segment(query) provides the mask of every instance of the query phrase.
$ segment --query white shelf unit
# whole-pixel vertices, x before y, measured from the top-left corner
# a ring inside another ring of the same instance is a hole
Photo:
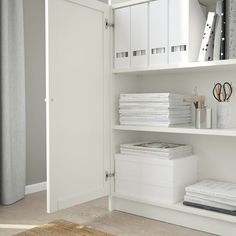
[[[199,94],[205,95],[207,103],[213,110],[213,127],[216,127],[216,102],[212,95],[212,89],[215,82],[231,81],[234,85],[236,83],[235,76],[236,67],[234,63],[228,63],[222,62],[217,62],[208,69],[198,66],[191,70],[180,67],[174,74],[172,69],[162,71],[156,70],[153,74],[148,71],[143,72],[137,71],[130,73],[114,73],[112,81],[113,104],[112,121],[112,156],[119,151],[119,145],[123,143],[141,141],[139,140],[176,142],[183,143],[192,144],[194,148],[194,152],[199,156],[199,180],[206,179],[213,179],[232,182],[236,182],[236,176],[234,168],[236,164],[235,146],[236,128],[228,129],[196,129],[193,127],[160,127],[138,126],[131,126],[119,125],[118,100],[120,93],[144,92],[154,92],[169,91],[189,93],[193,91],[194,86],[198,87]],[[118,210],[151,218],[168,222],[219,235],[232,235],[236,234],[235,217],[213,212],[193,208],[184,206],[180,203],[172,205],[155,204],[148,202],[144,202],[125,196],[119,196],[114,192],[112,196],[112,209]],[[233,127],[236,127],[236,111],[234,108],[233,113]],[[231,101],[232,107],[236,107],[236,98],[234,94]],[[214,64],[213,62],[205,64]]]
[[[134,198],[116,193],[113,175],[115,170],[115,154],[119,152],[120,144],[141,141],[158,141],[183,143],[192,145],[195,153],[198,157],[198,179],[213,179],[231,182],[236,182],[236,175],[235,168],[236,164],[235,145],[236,129],[222,130],[197,130],[191,127],[167,128],[154,127],[120,126],[119,121],[118,101],[120,93],[140,93],[159,92],[192,93],[196,85],[199,95],[205,95],[207,105],[213,108],[213,127],[216,125],[216,102],[212,95],[212,90],[215,82],[221,82],[230,81],[235,86],[236,61],[234,60],[176,65],[165,65],[153,68],[144,68],[122,69],[112,71],[110,57],[111,44],[113,35],[109,27],[105,27],[101,19],[108,20],[110,7],[98,1],[72,0],[66,1],[46,0],[46,25],[47,93],[47,193],[48,212],[53,212],[102,197],[110,195],[110,210],[118,210],[175,224],[220,235],[229,236],[236,235],[236,217],[226,215],[183,206],[181,202],[176,204],[161,204],[154,202],[142,201],[140,196]],[[113,8],[119,8],[134,4],[149,2],[142,0],[134,0],[113,6]],[[209,10],[216,0],[201,0]],[[236,127],[236,109],[233,109],[233,127]],[[235,93],[231,100],[232,107],[236,107]],[[127,48],[121,49],[126,52]]]
[[[202,62],[192,62],[187,64],[173,65],[161,65],[154,67],[138,68],[112,69],[112,138],[111,155],[114,157],[119,151],[120,144],[139,141],[162,141],[184,143],[193,145],[194,153],[199,156],[198,175],[199,180],[206,179],[213,179],[232,182],[236,182],[236,175],[235,171],[236,161],[235,148],[236,126],[236,109],[233,109],[233,129],[216,129],[216,115],[217,103],[213,97],[212,92],[214,83],[228,81],[236,84],[235,74],[236,70],[236,58],[231,60]],[[121,93],[173,92],[180,93],[193,93],[195,85],[198,89],[198,93],[205,96],[207,105],[213,109],[213,129],[196,129],[193,127],[169,127],[129,126],[119,125],[118,99]],[[219,235],[227,236],[236,235],[236,217],[228,215],[200,209],[184,206],[181,202],[171,205],[154,202],[144,201],[140,199],[116,193],[114,183],[112,182],[111,198],[110,205],[111,210],[117,210],[175,224]],[[115,9],[150,1],[138,0],[133,0],[113,5],[112,8]],[[200,0],[208,9],[212,9],[217,0]],[[231,100],[232,107],[236,107],[236,99],[235,93]],[[115,171],[114,158],[111,164],[112,171]]]

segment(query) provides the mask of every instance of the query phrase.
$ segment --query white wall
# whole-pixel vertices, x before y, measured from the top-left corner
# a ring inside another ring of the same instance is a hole
[[[27,147],[26,175],[26,181],[27,185],[42,182],[46,180],[46,125],[45,102],[44,103],[45,95],[45,53],[44,6],[44,0],[24,0],[24,11],[25,33],[25,53],[26,75],[26,120],[27,136],[26,143]]]

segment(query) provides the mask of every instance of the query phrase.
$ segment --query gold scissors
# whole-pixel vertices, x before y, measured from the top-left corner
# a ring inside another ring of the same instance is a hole
[[[232,84],[231,84],[227,82],[226,81],[223,85],[220,83],[216,83],[213,89],[213,95],[215,99],[219,102],[226,102],[227,100],[227,103],[232,95],[233,91],[233,89]]]

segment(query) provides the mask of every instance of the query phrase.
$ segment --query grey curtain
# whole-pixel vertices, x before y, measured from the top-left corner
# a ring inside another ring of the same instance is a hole
[[[0,204],[9,205],[23,198],[25,190],[25,148],[25,88],[24,61],[24,42],[23,19],[23,4],[22,0],[0,0],[0,64],[1,62],[0,71],[1,80],[0,83],[0,110],[1,114],[0,127],[1,131],[0,142]]]

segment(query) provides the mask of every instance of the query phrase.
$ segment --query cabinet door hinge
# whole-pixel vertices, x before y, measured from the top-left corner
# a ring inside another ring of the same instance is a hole
[[[115,172],[111,173],[110,174],[107,170],[105,173],[105,179],[107,182],[109,178],[111,178],[115,177]]]
[[[105,19],[105,29],[112,28],[114,28],[114,24],[109,22],[108,19]]]

